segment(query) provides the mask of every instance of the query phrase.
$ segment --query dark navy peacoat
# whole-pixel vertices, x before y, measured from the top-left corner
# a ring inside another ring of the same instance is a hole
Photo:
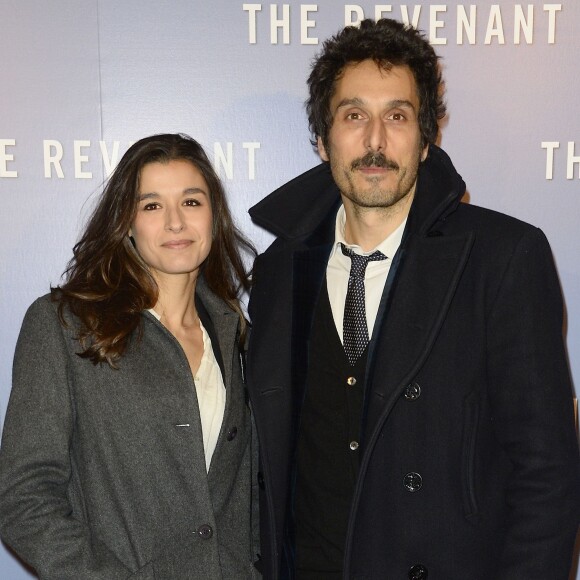
[[[366,413],[363,418],[360,471],[354,494],[345,547],[344,578],[362,580],[406,579],[453,580],[567,580],[579,513],[579,458],[573,415],[573,396],[562,334],[563,303],[549,243],[540,230],[508,216],[460,202],[466,186],[444,151],[432,145],[427,159],[420,166],[416,193],[399,253],[385,289],[370,346],[366,385]],[[254,221],[278,237],[256,262],[249,310],[253,325],[248,362],[248,379],[261,449],[261,525],[264,578],[275,579],[291,576],[292,542],[287,533],[294,468],[293,459],[308,366],[308,337],[333,238],[335,215],[341,199],[327,164],[322,164],[280,188],[249,211]]]

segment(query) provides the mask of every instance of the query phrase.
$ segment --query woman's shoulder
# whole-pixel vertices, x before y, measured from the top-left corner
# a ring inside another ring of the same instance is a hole
[[[26,332],[29,328],[31,331],[44,333],[53,332],[62,332],[62,328],[72,327],[76,328],[78,324],[76,318],[65,304],[61,302],[58,291],[52,291],[34,300],[27,310],[24,317],[22,328],[22,332]]]

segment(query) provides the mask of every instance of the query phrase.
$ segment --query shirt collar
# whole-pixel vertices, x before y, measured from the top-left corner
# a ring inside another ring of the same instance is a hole
[[[347,243],[344,236],[346,219],[344,205],[341,205],[337,212],[335,226],[335,238],[333,247],[330,257],[333,257],[336,252],[340,250],[340,243],[344,244],[347,248],[351,249],[356,253],[362,255],[369,255],[378,250],[385,255],[388,259],[392,260],[401,243],[403,234],[407,220],[407,218],[386,238],[374,248],[367,252],[364,252],[361,247],[355,244],[351,244]]]

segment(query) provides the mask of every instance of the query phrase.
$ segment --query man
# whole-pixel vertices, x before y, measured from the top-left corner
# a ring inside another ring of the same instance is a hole
[[[330,579],[528,580],[567,579],[578,520],[578,448],[573,422],[571,385],[562,338],[562,300],[549,246],[540,230],[509,217],[460,202],[466,187],[445,153],[434,144],[444,110],[437,56],[419,31],[387,19],[347,28],[326,42],[309,78],[308,118],[323,163],[280,188],[251,210],[253,220],[279,237],[256,262],[250,308],[253,326],[248,363],[248,378],[261,450],[261,489],[262,558],[265,578]]]

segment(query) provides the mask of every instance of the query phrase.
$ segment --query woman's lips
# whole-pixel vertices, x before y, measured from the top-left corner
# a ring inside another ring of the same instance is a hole
[[[174,240],[163,243],[162,246],[168,249],[182,249],[190,246],[193,242],[192,240]]]

